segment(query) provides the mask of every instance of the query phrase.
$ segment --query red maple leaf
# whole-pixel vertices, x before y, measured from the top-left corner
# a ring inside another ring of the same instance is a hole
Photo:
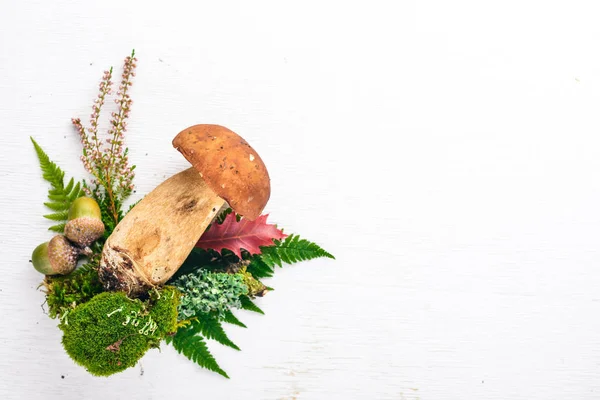
[[[241,248],[252,254],[261,254],[260,246],[273,246],[273,240],[281,240],[289,235],[285,234],[273,224],[266,224],[268,214],[262,215],[252,222],[242,218],[238,223],[235,213],[230,213],[226,217],[222,224],[215,223],[211,225],[210,229],[203,234],[195,246],[206,250],[212,249],[220,253],[222,249],[229,249],[241,259]]]

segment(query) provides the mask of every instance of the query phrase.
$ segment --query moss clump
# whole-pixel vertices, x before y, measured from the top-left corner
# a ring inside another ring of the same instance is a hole
[[[148,313],[157,324],[157,329],[155,333],[159,335],[162,340],[166,335],[174,333],[178,327],[178,308],[181,297],[179,290],[174,287],[168,286],[159,291],[154,291],[150,293],[150,302],[151,306]]]
[[[92,374],[100,376],[107,376],[124,370],[135,365],[148,349],[156,347],[166,334],[175,332],[177,328],[177,310],[180,294],[176,289],[168,287],[151,295],[147,302],[129,299],[124,293],[105,292],[97,295],[89,301],[76,307],[62,319],[60,326],[64,333],[62,342],[66,351],[73,360],[84,367]]]
[[[65,276],[47,276],[43,283],[46,293],[46,300],[48,307],[48,313],[51,318],[59,317],[72,310],[78,305],[86,302],[104,290],[99,280],[97,271],[92,263],[84,265],[69,275]]]

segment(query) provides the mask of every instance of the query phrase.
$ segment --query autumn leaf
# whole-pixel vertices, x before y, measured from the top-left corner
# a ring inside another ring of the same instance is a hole
[[[266,222],[268,215],[262,215],[253,222],[243,218],[238,222],[235,213],[230,213],[226,217],[222,224],[213,224],[201,237],[195,246],[206,250],[211,249],[219,252],[223,249],[227,249],[231,251],[241,259],[241,248],[252,254],[261,254],[260,246],[274,246],[273,240],[280,240],[288,236],[274,225]]]

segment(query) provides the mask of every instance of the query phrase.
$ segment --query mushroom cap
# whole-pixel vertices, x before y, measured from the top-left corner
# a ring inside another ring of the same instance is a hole
[[[262,212],[270,196],[270,180],[266,167],[258,154],[244,139],[234,132],[220,125],[208,124],[198,124],[185,129],[176,135],[173,141],[173,146],[200,172],[201,176],[207,184],[216,194],[227,202],[235,212],[250,220],[256,219]]]

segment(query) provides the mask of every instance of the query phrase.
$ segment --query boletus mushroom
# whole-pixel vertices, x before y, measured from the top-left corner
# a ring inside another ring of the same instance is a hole
[[[179,268],[192,250],[195,244],[222,207],[226,202],[237,213],[250,220],[256,219],[264,208],[270,196],[270,179],[264,164],[258,154],[243,138],[223,126],[205,124],[192,126],[180,132],[173,140],[173,145],[193,166],[169,178],[147,195],[121,220],[105,243],[102,254],[99,276],[106,290],[121,290],[135,297],[151,288],[165,283]]]

